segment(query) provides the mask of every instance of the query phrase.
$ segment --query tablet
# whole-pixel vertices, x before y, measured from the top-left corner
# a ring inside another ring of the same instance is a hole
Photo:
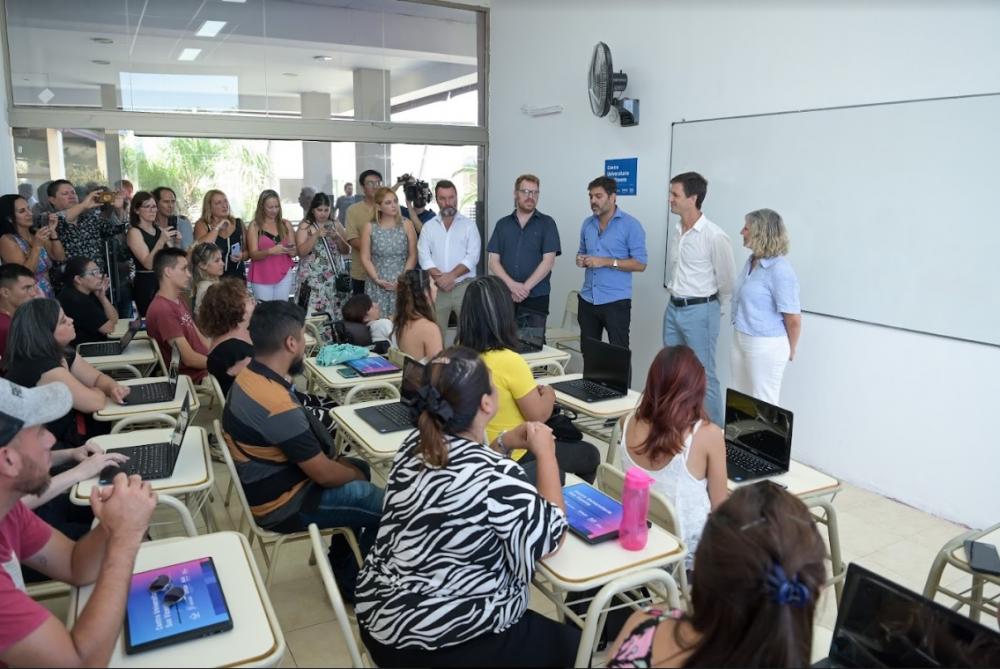
[[[132,578],[128,597],[125,624],[125,654],[133,654],[231,630],[233,624],[212,557],[204,557],[135,574]]]
[[[564,487],[563,492],[569,526],[571,531],[587,543],[594,544],[606,541],[618,537],[622,514],[621,503],[585,482]]]
[[[400,368],[385,358],[377,355],[364,358],[347,361],[345,364],[355,370],[363,376],[368,376],[401,372]]]

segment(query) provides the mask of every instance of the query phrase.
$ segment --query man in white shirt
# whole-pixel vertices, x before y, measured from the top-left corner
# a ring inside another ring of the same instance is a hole
[[[435,187],[435,198],[439,208],[439,214],[424,225],[418,240],[418,256],[420,267],[428,271],[438,288],[435,304],[436,320],[444,338],[446,334],[451,313],[458,316],[468,282],[476,276],[476,267],[481,254],[481,238],[474,222],[457,211],[458,196],[456,186],[450,180],[440,180]]]
[[[705,368],[707,379],[705,409],[712,421],[719,426],[724,425],[721,391],[716,372],[716,349],[721,317],[721,306],[729,302],[733,289],[734,261],[731,243],[725,232],[702,214],[701,208],[707,192],[707,180],[698,173],[686,172],[671,178],[669,201],[671,212],[681,217],[668,236],[669,299],[664,316],[663,329],[664,346],[688,345],[693,350]]]

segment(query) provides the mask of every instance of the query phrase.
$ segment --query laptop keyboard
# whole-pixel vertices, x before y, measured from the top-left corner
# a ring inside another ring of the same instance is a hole
[[[413,421],[408,407],[399,402],[390,404],[380,405],[376,407],[379,414],[388,420],[398,425],[410,425]]]
[[[621,393],[585,379],[580,379],[570,382],[572,386],[598,399],[609,399],[621,396]]]
[[[99,478],[102,483],[110,482],[120,471],[128,475],[139,474],[144,480],[163,479],[172,475],[178,454],[174,447],[168,442],[116,449],[113,452],[128,456],[129,460],[120,466],[109,466],[102,470]]]
[[[726,445],[727,461],[737,465],[749,472],[755,474],[762,474],[770,472],[776,469],[771,463],[748,452],[727,443]]]
[[[136,404],[156,402],[168,402],[172,400],[174,395],[170,382],[157,382],[153,383],[132,386],[126,399],[127,403],[132,404]]]
[[[86,344],[81,347],[81,355],[93,357],[98,356],[107,356],[118,355],[120,351],[120,346],[119,342],[106,342],[102,343],[90,343]]]

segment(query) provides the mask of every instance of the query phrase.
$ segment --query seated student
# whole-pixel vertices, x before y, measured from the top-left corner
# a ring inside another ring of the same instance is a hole
[[[363,325],[368,328],[372,342],[383,341],[389,341],[391,337],[393,328],[392,321],[387,318],[381,318],[381,311],[379,305],[372,300],[366,293],[353,296],[346,301],[342,308],[343,320],[347,323],[354,323]]]
[[[826,576],[825,545],[807,508],[798,498],[772,483],[765,481],[739,488],[709,516],[696,553],[692,584],[693,615],[671,610],[633,613],[612,648],[610,667],[809,667],[815,607]]]
[[[349,527],[355,532],[364,555],[372,545],[381,515],[383,491],[370,483],[370,469],[365,462],[337,455],[332,437],[296,397],[290,379],[302,371],[305,351],[304,310],[288,301],[268,301],[256,306],[248,328],[254,344],[254,358],[236,378],[224,408],[222,421],[226,441],[256,521],[264,528],[277,532],[302,531],[312,522],[322,527]],[[331,566],[346,599],[352,600],[357,567],[353,554],[340,534],[331,543]]]
[[[641,400],[633,416],[622,418],[622,437],[619,444],[611,446],[619,449],[622,471],[638,466],[654,479],[653,488],[664,495],[673,505],[678,517],[680,533],[689,549],[687,568],[691,568],[691,563],[709,512],[723,503],[728,495],[725,441],[722,429],[710,422],[703,409],[706,390],[706,371],[691,348],[685,346],[663,348],[651,364]]]
[[[192,274],[192,284],[194,288],[192,300],[192,311],[196,312],[199,304],[207,289],[219,281],[223,275],[225,267],[221,251],[217,245],[203,242],[194,246],[190,252],[190,266]]]
[[[158,345],[165,364],[170,365],[172,357],[172,346],[176,346],[180,356],[179,373],[188,375],[194,383],[199,383],[207,373],[208,340],[198,331],[191,314],[181,297],[182,293],[190,288],[191,278],[188,260],[184,250],[177,248],[168,248],[158,251],[154,259],[154,271],[158,281],[159,289],[149,306],[146,316],[148,334]]]
[[[514,305],[509,289],[497,276],[475,278],[469,282],[459,316],[456,342],[478,352],[490,370],[499,395],[498,411],[487,426],[487,438],[491,440],[527,421],[546,422],[551,418],[555,404],[555,392],[550,386],[538,384],[524,358],[516,352],[518,341]],[[586,442],[568,442],[556,441],[556,455],[561,471],[575,474],[592,483],[600,462],[600,454],[596,447]],[[532,474],[531,454],[518,450],[511,455]]]
[[[418,360],[427,360],[436,355],[443,349],[443,341],[440,329],[437,325],[434,305],[438,288],[426,270],[413,269],[403,272],[397,281],[397,291],[396,312],[394,316],[394,333],[397,347],[404,353]]]
[[[0,360],[5,355],[7,340],[12,318],[17,308],[22,304],[33,298],[41,296],[34,275],[27,267],[14,263],[0,265]]]
[[[227,396],[235,378],[249,363],[254,353],[253,343],[250,337],[249,326],[256,304],[245,283],[234,277],[226,277],[211,286],[205,294],[197,314],[197,323],[201,332],[212,338],[207,360],[207,369],[218,382],[223,395]],[[335,433],[336,424],[329,411],[338,404],[330,399],[300,392],[293,388],[296,397],[324,426],[331,435]]]
[[[0,666],[107,666],[121,631],[136,553],[146,533],[157,498],[147,482],[119,473],[112,485],[93,489],[89,503],[101,524],[75,542],[43,522],[19,500],[26,495],[42,493],[49,485],[49,451],[55,439],[43,426],[70,411],[73,397],[65,386],[57,382],[29,390],[0,379],[0,566]],[[77,587],[96,582],[91,596],[78,616],[72,630],[24,592],[20,566],[35,568],[51,578]]]
[[[74,256],[67,261],[63,274],[65,285],[57,298],[65,313],[74,321],[77,337],[70,345],[75,346],[82,343],[105,341],[118,322],[117,310],[107,297],[109,278],[102,275],[101,271],[95,262],[82,256]]]
[[[417,403],[419,429],[405,439],[388,475],[383,524],[358,581],[356,611],[362,639],[377,667],[573,666],[580,636],[577,630],[528,609],[529,588],[537,561],[559,550],[568,528],[551,430],[540,423],[522,423],[488,446],[482,443],[482,435],[500,403],[486,366],[473,350],[455,346],[434,357],[424,369],[424,392]],[[537,488],[529,482],[523,469],[504,454],[513,448],[530,450],[537,462]]]

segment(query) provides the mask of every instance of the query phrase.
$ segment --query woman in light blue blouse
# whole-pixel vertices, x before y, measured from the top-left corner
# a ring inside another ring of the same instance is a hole
[[[732,317],[735,330],[731,354],[731,388],[773,404],[779,404],[780,389],[786,363],[794,358],[801,328],[798,278],[786,257],[790,246],[787,231],[780,214],[767,208],[747,213],[741,234],[745,245],[752,252],[739,276],[739,282],[733,297]]]

